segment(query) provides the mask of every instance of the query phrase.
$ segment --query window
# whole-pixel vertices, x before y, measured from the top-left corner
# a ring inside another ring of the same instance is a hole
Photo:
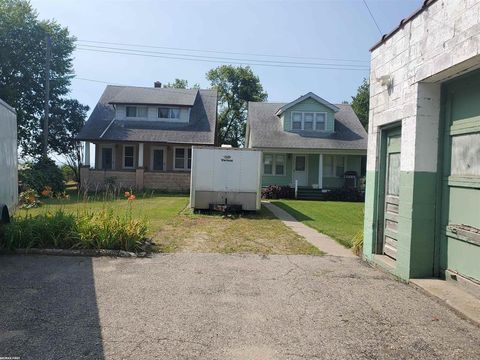
[[[326,131],[326,117],[327,117],[326,113],[320,112],[292,112],[292,118],[291,129],[294,130],[319,131]]]
[[[339,177],[343,177],[345,172],[345,156],[337,156],[335,160],[336,160],[336,176]]]
[[[285,175],[285,155],[275,155],[275,174],[278,175]]]
[[[191,148],[175,148],[174,153],[174,169],[179,170],[187,170],[191,168],[191,160],[192,152]]]
[[[273,175],[273,155],[269,155],[265,154],[264,157],[264,174],[267,175]]]
[[[334,175],[334,156],[330,155],[324,155],[323,158],[324,176],[330,177]]]
[[[158,118],[167,119],[179,119],[180,117],[180,108],[160,107],[158,109]]]
[[[102,145],[101,154],[101,169],[106,170],[114,169],[113,168],[113,158],[114,160],[113,153],[113,147],[103,147]]]
[[[127,106],[126,107],[126,117],[136,117],[147,118],[148,116],[148,109],[147,107]]]
[[[126,168],[134,168],[134,146],[126,146],[125,144],[124,149],[123,167]]]
[[[277,155],[269,154],[265,154],[263,158],[264,163],[264,175],[269,175],[284,176],[285,174],[285,164],[286,160],[285,155],[281,154],[275,154]]]
[[[304,125],[303,129],[306,130],[313,130],[313,122],[314,114],[312,113],[304,113]]]
[[[315,130],[320,131],[325,131],[326,115],[326,113],[316,113],[315,116]]]
[[[293,113],[292,114],[292,129],[295,130],[301,130],[302,128],[302,113],[295,112]]]

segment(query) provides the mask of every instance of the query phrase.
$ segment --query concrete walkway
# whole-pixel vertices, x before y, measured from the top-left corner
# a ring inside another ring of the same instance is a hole
[[[297,233],[302,236],[311,244],[329,255],[344,257],[356,257],[351,250],[344,247],[328,236],[319,232],[314,229],[307,226],[297,220],[284,210],[269,202],[263,201],[262,204],[287,226]]]

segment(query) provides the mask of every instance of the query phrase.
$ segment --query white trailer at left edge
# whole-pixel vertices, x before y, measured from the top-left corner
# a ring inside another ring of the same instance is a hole
[[[9,214],[13,214],[18,202],[18,168],[17,145],[17,120],[16,111],[4,101],[0,99],[0,206],[4,205],[8,208]],[[2,210],[0,207],[0,217],[2,214]]]

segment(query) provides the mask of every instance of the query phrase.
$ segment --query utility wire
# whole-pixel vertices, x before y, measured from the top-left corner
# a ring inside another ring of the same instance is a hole
[[[185,51],[205,53],[227,54],[231,55],[252,56],[278,58],[302,59],[307,60],[334,61],[348,62],[369,63],[369,60],[360,60],[351,59],[331,58],[309,57],[300,56],[278,55],[270,54],[252,53],[232,52],[226,51],[208,50],[204,50],[188,48],[167,47],[141,44],[126,43],[110,42],[105,41],[83,40],[76,40],[80,43],[104,44],[109,45],[114,45],[147,48],[170,50]]]
[[[363,2],[369,13],[374,23],[380,34],[380,36],[382,36],[384,35],[381,30],[378,24],[369,7],[366,1],[367,0],[363,0]]]
[[[268,63],[279,64],[297,65],[320,66],[324,66],[359,67],[366,65],[348,64],[324,63],[305,62],[283,61],[270,60],[252,59],[233,58],[227,57],[218,57],[199,55],[195,55],[178,53],[174,53],[153,51],[149,51],[133,49],[115,47],[111,47],[91,45],[81,45],[81,49],[94,49],[111,50],[144,54],[149,54],[175,56],[188,57],[194,59],[207,59],[221,61],[231,61]]]
[[[262,66],[270,67],[291,68],[306,68],[311,69],[334,70],[344,70],[363,71],[368,70],[368,67],[355,67],[357,68],[344,67],[340,64],[333,66],[319,66],[314,65],[310,66],[304,65],[295,65],[264,63],[252,62],[248,60],[244,61],[228,61],[229,64],[243,65]],[[225,63],[225,61],[213,60],[206,59],[200,58],[192,58],[177,56],[171,56],[151,54],[142,53],[134,52],[108,50],[98,49],[94,49],[86,47],[77,47],[77,50],[104,53],[118,54],[125,55],[146,57],[181,60],[196,61],[214,63]]]

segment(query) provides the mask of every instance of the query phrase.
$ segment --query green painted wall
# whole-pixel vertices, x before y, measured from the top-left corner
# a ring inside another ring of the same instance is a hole
[[[327,114],[326,131],[334,131],[334,112],[329,108],[319,103],[315,99],[309,98],[301,102],[290,108],[282,114],[281,119],[284,125],[284,130],[289,131],[291,130],[291,116],[292,112],[298,111],[309,112],[326,112]]]
[[[319,174],[319,155],[317,154],[309,154],[308,157],[308,184],[310,185],[314,184],[318,184]]]

